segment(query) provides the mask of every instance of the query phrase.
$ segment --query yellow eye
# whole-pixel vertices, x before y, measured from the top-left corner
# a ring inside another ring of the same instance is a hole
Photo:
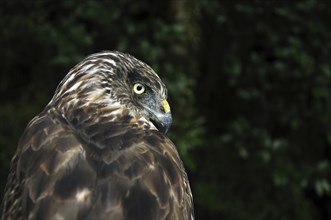
[[[134,83],[133,90],[134,92],[139,95],[143,94],[145,92],[145,88],[144,85],[140,84],[141,83],[136,83],[135,85]]]

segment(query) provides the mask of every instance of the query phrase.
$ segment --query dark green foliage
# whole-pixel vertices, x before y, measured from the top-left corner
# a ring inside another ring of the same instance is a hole
[[[294,2],[280,1],[257,1],[246,3],[213,0],[177,1],[132,1],[128,0],[108,1],[59,1],[45,0],[31,1],[13,0],[0,2],[0,147],[1,183],[2,189],[9,169],[9,162],[21,133],[30,119],[41,111],[50,99],[57,85],[72,66],[88,54],[102,50],[119,50],[130,53],[149,64],[157,71],[169,88],[169,99],[174,117],[174,124],[169,135],[177,145],[188,170],[194,194],[197,219],[256,220],[291,219],[331,219],[331,40],[330,16],[331,5],[321,1],[307,0]]]
[[[233,3],[229,4],[221,4],[216,1],[210,1],[202,5],[201,19],[205,25],[201,29],[202,40],[200,61],[203,74],[199,80],[202,93],[198,90],[197,95],[200,111],[207,115],[208,143],[205,147],[196,149],[195,160],[199,161],[197,168],[205,172],[198,172],[195,195],[197,207],[203,207],[201,216],[224,216],[224,219],[331,219],[331,168],[330,164],[331,156],[330,126],[331,96],[330,92],[331,80],[330,56],[331,46],[331,33],[328,27],[330,16],[328,11],[330,6],[313,1],[304,1],[299,3],[285,4],[278,1],[259,1],[254,4]]]

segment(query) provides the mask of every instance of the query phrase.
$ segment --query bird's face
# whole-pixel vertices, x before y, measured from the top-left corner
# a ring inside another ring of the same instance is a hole
[[[171,125],[172,119],[170,107],[167,101],[167,91],[165,86],[155,72],[148,65],[129,55],[118,52],[103,52],[89,56],[73,68],[60,84],[51,102],[61,102],[72,108],[79,106],[98,105],[106,109],[123,109],[125,106],[125,111],[131,116],[137,119],[142,118],[155,126],[160,132],[167,132]],[[83,100],[83,103],[76,104],[75,100]]]
[[[127,85],[128,89],[127,91],[131,94],[128,99],[128,104],[132,106],[130,107],[135,110],[135,113],[139,114],[143,114],[145,118],[152,122],[159,130],[163,132],[167,132],[172,122],[172,118],[169,105],[166,99],[167,98],[166,91],[165,87],[161,81],[147,76],[153,74],[155,78],[156,74],[152,72],[153,73],[144,72],[140,72],[133,68],[133,71],[128,73],[126,82],[123,83]]]

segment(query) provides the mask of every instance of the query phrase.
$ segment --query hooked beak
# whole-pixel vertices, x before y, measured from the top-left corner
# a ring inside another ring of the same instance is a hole
[[[161,101],[160,111],[156,111],[151,109],[148,109],[151,115],[151,120],[152,122],[158,130],[164,133],[168,133],[167,132],[171,126],[172,122],[172,117],[169,104],[168,103],[165,99]]]

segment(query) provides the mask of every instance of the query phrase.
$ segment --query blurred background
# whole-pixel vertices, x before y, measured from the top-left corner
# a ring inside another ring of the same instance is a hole
[[[308,220],[331,219],[331,27],[331,5],[326,1],[309,0],[295,1],[275,0],[259,1],[179,0],[160,1],[106,0],[67,1],[44,0],[27,1],[23,0],[1,0],[0,7],[0,187],[2,195],[11,157],[15,151],[18,140],[28,122],[44,108],[51,98],[58,83],[75,64],[89,54],[103,50],[118,50],[129,53],[146,62],[161,76],[169,90],[169,101],[173,110],[174,123],[169,135],[176,144],[187,169],[193,192],[197,219],[248,220]]]

